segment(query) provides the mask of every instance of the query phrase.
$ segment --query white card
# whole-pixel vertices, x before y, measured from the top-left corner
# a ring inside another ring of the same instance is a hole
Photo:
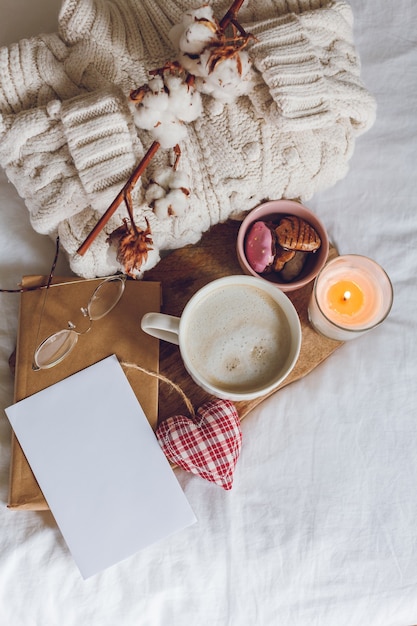
[[[58,525],[83,577],[86,578],[132,555],[141,549],[195,522],[195,516],[115,355],[113,355],[7,408],[6,413]]]

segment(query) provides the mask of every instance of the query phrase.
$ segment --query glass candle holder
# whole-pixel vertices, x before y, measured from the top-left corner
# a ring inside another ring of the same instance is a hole
[[[308,309],[308,316],[311,324],[316,331],[329,338],[340,341],[347,341],[362,335],[382,323],[389,313],[393,302],[393,288],[390,280],[384,269],[374,261],[366,257],[353,254],[337,257],[328,263],[316,277]]]

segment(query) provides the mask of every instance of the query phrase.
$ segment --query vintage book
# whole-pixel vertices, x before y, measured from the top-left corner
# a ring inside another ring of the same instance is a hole
[[[79,337],[77,345],[63,361],[50,369],[36,371],[32,370],[33,355],[40,342],[51,334],[67,327],[68,320],[72,322],[81,330],[86,327],[86,321],[79,309],[87,305],[91,295],[102,279],[87,280],[55,278],[49,290],[28,291],[21,294],[15,370],[15,387],[14,402],[19,401],[113,354],[122,362],[134,363],[152,372],[159,372],[159,342],[142,331],[140,325],[141,318],[147,311],[159,311],[161,303],[161,284],[155,281],[148,282],[127,280],[125,290],[119,302],[109,314],[93,323],[90,331]],[[48,510],[48,505],[17,440],[13,433],[12,442],[8,507],[13,509]],[[158,412],[158,379],[133,368],[126,368],[126,374],[136,396],[151,426],[156,427]],[[44,284],[44,278],[32,276],[23,278],[22,284],[26,286]]]

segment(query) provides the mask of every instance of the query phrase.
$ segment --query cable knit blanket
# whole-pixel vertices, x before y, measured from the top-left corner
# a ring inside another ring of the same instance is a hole
[[[30,38],[0,50],[0,163],[26,203],[34,230],[60,239],[74,273],[86,277],[109,275],[122,269],[108,247],[108,235],[120,226],[127,210],[122,203],[83,257],[76,251],[117,194],[153,141],[148,131],[137,128],[126,98],[131,90],[149,81],[149,71],[176,59],[177,53],[168,34],[180,22],[190,3],[186,0],[63,0],[59,18],[59,33]],[[356,137],[373,125],[376,104],[360,79],[360,62],[354,46],[352,30],[353,20],[350,6],[342,0],[247,0],[239,13],[239,21],[254,37],[246,47],[252,64],[252,84],[249,92],[228,103],[207,95],[202,95],[203,114],[187,125],[181,145],[180,167],[190,179],[190,207],[180,215],[158,215],[147,201],[146,192],[157,168],[172,164],[172,151],[159,150],[132,193],[135,222],[142,228],[150,226],[154,245],[140,273],[157,264],[161,251],[195,243],[210,226],[230,218],[238,218],[265,199],[298,198],[305,201],[317,191],[329,187],[346,174]],[[210,4],[219,20],[231,5],[227,2],[217,0]]]

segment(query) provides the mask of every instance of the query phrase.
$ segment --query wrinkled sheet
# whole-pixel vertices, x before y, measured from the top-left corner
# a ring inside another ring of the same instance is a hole
[[[243,448],[236,469],[233,489],[229,492],[182,471],[176,472],[199,523],[161,542],[89,580],[83,582],[50,512],[12,511],[6,508],[10,451],[10,426],[3,412],[0,417],[0,623],[9,626],[72,626],[79,623],[91,626],[227,626],[313,626],[410,626],[417,623],[417,340],[416,324],[417,208],[416,166],[417,130],[417,5],[414,0],[391,2],[352,0],[355,18],[355,39],[362,61],[364,82],[378,102],[376,125],[358,140],[347,177],[334,187],[314,197],[308,204],[321,217],[340,252],[364,254],[382,263],[394,283],[395,301],[391,314],[383,325],[365,336],[344,345],[307,377],[285,388],[260,405],[243,421]],[[13,287],[24,273],[48,273],[54,243],[32,231],[23,202],[0,171],[0,286]],[[26,36],[56,29],[59,0],[1,2],[0,44],[12,43]],[[7,362],[16,339],[18,296],[1,294],[0,337],[0,402],[3,409],[13,401],[13,381]],[[65,260],[58,269],[65,272]]]

